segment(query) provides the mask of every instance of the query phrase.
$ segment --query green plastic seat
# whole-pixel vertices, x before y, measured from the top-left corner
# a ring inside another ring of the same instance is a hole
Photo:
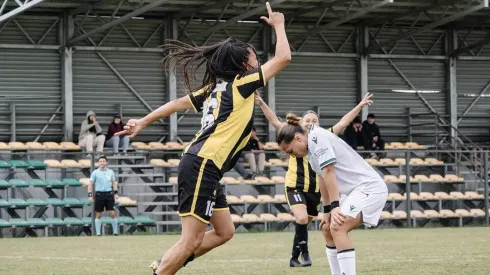
[[[8,221],[1,219],[0,220],[0,228],[6,228],[11,227],[10,223]]]
[[[140,216],[135,216],[134,219],[135,223],[138,224],[147,225],[151,225],[155,224],[155,221],[146,216],[138,215]]]
[[[30,186],[37,187],[46,187],[46,183],[42,180],[38,179],[31,179],[27,182]]]
[[[101,217],[101,222],[104,224],[111,224],[111,218],[107,216],[103,216],[105,217]]]
[[[22,188],[29,187],[29,186],[28,182],[25,181],[21,179],[12,179],[8,182],[12,185],[12,187],[18,188]]]
[[[66,217],[68,218],[65,218],[63,222],[64,222],[65,225],[77,226],[84,225],[84,222],[77,218],[70,217]]]
[[[21,160],[11,160],[8,162],[12,167],[19,168],[27,168],[30,166],[27,163]]]
[[[30,160],[26,162],[26,165],[31,168],[38,169],[46,168],[47,166],[43,161],[37,160]]]
[[[82,205],[91,205],[92,203],[90,202],[88,197],[83,197],[85,198],[81,198],[80,201],[82,203],[84,204]]]
[[[45,200],[45,201],[47,205],[58,206],[63,206],[67,205],[61,200],[57,198],[49,198]]]
[[[25,200],[16,198],[15,199],[11,199],[9,200],[10,204],[10,208],[24,208],[28,206],[29,206]]]
[[[48,226],[62,226],[66,224],[60,219],[58,218],[47,218],[45,221]]]
[[[11,183],[4,180],[0,180],[0,189],[6,189],[12,187],[12,184]]]
[[[27,199],[26,203],[30,206],[46,206],[47,204],[44,200],[36,198],[31,198]]]
[[[26,224],[27,222],[28,226],[37,227],[43,227],[47,226],[47,223],[43,220],[39,218],[29,218],[26,220]]]
[[[82,183],[81,183],[77,180],[73,178],[66,178],[62,180],[62,184],[63,183],[68,186],[75,187],[83,186],[82,185]]]
[[[29,226],[27,222],[23,219],[17,218],[13,218],[9,220],[9,224],[12,226],[19,227],[27,227]]]
[[[57,179],[48,179],[44,182],[46,182],[47,187],[54,188],[64,188],[65,184],[61,181]]]
[[[9,162],[2,160],[0,160],[0,168],[2,169],[11,168],[12,166]]]
[[[0,199],[0,208],[6,208],[10,207],[11,204],[9,204],[11,203],[3,199]]]
[[[66,198],[64,199],[63,200],[63,204],[69,206],[82,206],[85,204],[79,200],[75,198]]]
[[[134,224],[135,222],[132,217],[126,216],[122,216],[118,217],[118,223],[121,224]]]
[[[86,217],[82,218],[82,221],[84,225],[91,225],[92,223],[92,218],[90,217]]]

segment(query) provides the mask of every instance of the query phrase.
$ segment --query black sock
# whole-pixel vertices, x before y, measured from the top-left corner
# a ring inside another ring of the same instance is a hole
[[[189,258],[185,261],[186,262],[182,265],[185,266],[190,262],[194,260],[195,256],[195,255],[193,252],[190,257],[189,255]]]
[[[298,244],[298,233],[296,229],[293,241],[292,254],[292,258],[298,258],[300,254],[300,250]],[[295,228],[297,229],[297,227]]]
[[[297,224],[296,222],[296,231],[298,236],[298,240],[297,241],[299,246],[302,253],[308,253],[308,235],[307,224]]]

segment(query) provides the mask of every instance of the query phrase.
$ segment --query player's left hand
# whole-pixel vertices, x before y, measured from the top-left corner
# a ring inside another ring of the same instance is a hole
[[[363,107],[371,105],[374,102],[370,99],[373,97],[373,94],[369,93],[367,93],[365,97],[364,97],[360,103],[361,106]]]
[[[119,198],[119,197],[116,193],[114,196],[115,201],[116,200],[120,199]]]
[[[343,224],[345,220],[345,216],[341,213],[339,207],[337,207],[331,210],[331,223],[333,226],[337,225],[339,226]]]
[[[254,92],[255,104],[260,105],[264,102],[259,93],[256,90],[255,94]]]

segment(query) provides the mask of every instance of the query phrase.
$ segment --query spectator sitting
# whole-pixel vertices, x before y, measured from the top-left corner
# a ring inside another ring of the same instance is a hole
[[[364,147],[367,142],[365,134],[362,130],[363,126],[360,118],[358,117],[357,116],[345,130],[343,137],[344,140],[349,146],[355,150],[360,146]]]
[[[368,115],[367,120],[363,122],[362,129],[364,133],[366,138],[365,149],[368,150],[384,150],[385,143],[381,136],[379,128],[375,122],[375,115],[371,113],[371,114]],[[378,157],[382,157],[382,154],[378,154]]]
[[[256,130],[253,126],[250,139],[244,149],[244,156],[250,166],[250,172],[260,175],[263,173],[265,165],[265,158],[264,147],[256,135]]]
[[[79,137],[79,146],[86,148],[87,152],[92,152],[95,146],[96,148],[96,152],[103,152],[105,137],[102,133],[102,129],[97,120],[96,119],[96,114],[92,111],[88,111],[86,117],[86,119],[82,122]]]
[[[114,118],[113,122],[109,125],[108,130],[106,137],[106,145],[108,146],[112,146],[115,154],[117,154],[120,147],[121,148],[122,146],[123,152],[124,153],[126,153],[128,149],[130,140],[128,135],[124,135],[118,136],[114,136],[115,133],[119,132],[124,130],[124,127],[125,123],[121,121],[121,116],[119,115],[115,115]]]
[[[238,160],[233,168],[243,179],[248,180],[252,180],[255,178],[255,174],[251,173],[244,168],[243,163],[243,158],[239,157],[241,158]]]

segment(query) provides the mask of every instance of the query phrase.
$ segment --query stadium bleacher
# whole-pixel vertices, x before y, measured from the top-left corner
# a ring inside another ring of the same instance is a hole
[[[37,235],[35,229],[44,229],[47,236],[53,228],[79,228],[74,233],[89,232],[92,223],[90,203],[85,195],[92,163],[76,144],[68,142],[20,143],[21,142],[0,143],[0,148],[10,159],[0,161],[0,169],[4,169],[6,177],[0,181],[0,207],[10,217],[0,216],[0,229],[24,228],[29,235]],[[410,215],[414,225],[423,226],[432,221],[440,221],[442,225],[465,225],[484,216],[483,203],[483,194],[470,190],[464,190],[465,178],[454,173],[455,163],[424,153],[425,146],[412,142],[387,144],[387,157],[379,159],[373,158],[365,160],[379,172],[391,189],[382,217],[381,225],[402,227],[407,217],[407,180],[403,170],[407,159],[403,157],[406,150],[415,150],[409,161],[410,166],[415,167],[409,181],[411,186],[410,199]],[[130,233],[148,226],[157,226],[157,230],[166,230],[178,224],[177,211],[176,172],[179,162],[179,156],[186,145],[173,142],[164,143],[152,142],[134,142],[130,145],[136,151],[131,155],[110,157],[110,168],[114,170],[122,192],[117,204],[121,227],[128,227]],[[234,223],[245,230],[256,229],[285,229],[295,219],[289,212],[283,190],[286,162],[280,158],[277,143],[267,142],[265,148],[267,153],[266,174],[247,181],[232,172],[226,174],[221,181],[226,192]],[[45,194],[37,192],[37,197],[22,190],[42,189]],[[76,193],[76,187],[84,190],[79,197],[67,195]],[[61,214],[54,209],[61,209]],[[104,224],[109,222],[105,217]]]

